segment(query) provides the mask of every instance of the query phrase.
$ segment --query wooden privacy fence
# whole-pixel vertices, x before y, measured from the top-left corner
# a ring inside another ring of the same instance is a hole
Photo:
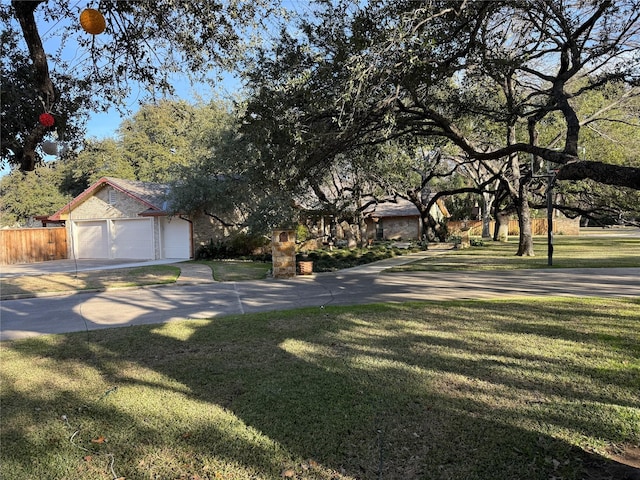
[[[10,264],[27,263],[64,259],[68,258],[67,247],[67,230],[63,227],[56,227],[54,228],[35,228],[13,229],[0,230],[0,264],[6,265]]]
[[[558,218],[554,218],[553,223],[553,233],[557,234],[572,235],[579,235],[579,219]],[[532,235],[547,235],[547,218],[536,218],[531,220],[532,224]],[[482,221],[467,221],[466,224],[470,229],[469,234],[473,236],[482,236]],[[517,220],[509,220],[508,235],[519,236],[519,225]],[[450,221],[448,224],[449,233],[461,229],[464,222],[460,221]],[[492,237],[495,226],[495,221],[490,221],[490,233]]]

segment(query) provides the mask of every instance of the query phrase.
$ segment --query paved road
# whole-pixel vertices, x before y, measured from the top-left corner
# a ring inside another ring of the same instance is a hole
[[[413,272],[409,274],[380,273],[388,264],[382,263],[356,269],[291,279],[193,285],[182,285],[66,295],[53,297],[3,301],[0,307],[0,339],[7,340],[49,333],[58,333],[164,322],[184,318],[209,318],[222,315],[291,309],[301,307],[323,307],[327,305],[346,305],[417,300],[479,299],[523,296],[616,296],[640,298],[640,268],[602,269],[523,270],[503,272]]]

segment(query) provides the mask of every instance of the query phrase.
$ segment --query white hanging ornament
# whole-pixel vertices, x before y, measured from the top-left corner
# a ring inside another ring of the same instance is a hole
[[[47,140],[42,143],[42,150],[48,155],[57,155],[58,153],[58,146],[57,142]]]

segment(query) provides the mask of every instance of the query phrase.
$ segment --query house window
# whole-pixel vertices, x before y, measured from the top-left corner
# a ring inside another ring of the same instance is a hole
[[[115,205],[117,200],[116,193],[116,191],[112,189],[111,188],[108,192],[108,204],[111,205]]]
[[[376,232],[376,240],[383,240],[384,238],[383,222],[382,219],[378,219],[380,220],[375,224]]]

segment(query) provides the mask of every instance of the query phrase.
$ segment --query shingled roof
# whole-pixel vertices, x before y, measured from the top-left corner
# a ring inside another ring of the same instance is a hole
[[[377,217],[381,218],[386,217],[408,217],[419,216],[420,212],[414,204],[404,199],[398,198],[393,201],[380,202],[371,206],[363,212],[366,216]]]
[[[378,218],[397,217],[411,217],[420,216],[420,213],[416,206],[408,200],[400,198],[396,198],[393,200],[377,203],[368,208],[363,212],[365,216]],[[436,204],[442,213],[444,217],[449,217],[450,215],[442,199],[437,199]]]

